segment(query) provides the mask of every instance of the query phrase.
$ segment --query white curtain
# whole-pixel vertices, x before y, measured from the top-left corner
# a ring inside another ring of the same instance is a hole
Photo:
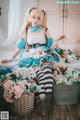
[[[16,35],[17,35],[19,29],[20,21],[20,0],[10,0],[9,7],[9,13],[8,26],[8,38],[11,38],[15,36]]]
[[[18,33],[20,29],[23,24],[25,15],[28,8],[36,6],[36,0],[9,0],[9,13],[5,13],[8,14],[8,33],[7,37],[3,30],[0,29],[0,51],[6,50],[10,51],[14,51],[16,48],[16,43],[19,38]],[[6,6],[6,1],[5,4]],[[2,36],[4,37],[1,37]]]
[[[18,38],[18,34],[20,25],[20,1],[22,0],[10,0],[9,5],[9,10],[8,23],[8,38],[4,41],[6,42],[2,44],[2,46],[3,48],[8,50],[9,48],[9,50],[13,50],[15,46],[15,44]]]
[[[12,55],[14,52],[16,48],[16,43],[19,38],[18,35],[18,33],[24,22],[24,18],[27,10],[28,8],[36,6],[36,0],[8,0],[9,3],[9,13],[7,13],[8,10],[6,11],[6,3],[8,1],[6,0],[2,0],[2,4],[4,4],[3,9],[6,13],[4,14],[8,14],[8,32],[7,36],[6,34],[3,29],[2,31],[2,29],[7,27],[1,27],[0,30],[0,61],[4,59],[8,59],[12,57]],[[6,18],[3,13],[3,16],[1,16],[3,20],[3,23],[1,20],[2,26],[6,26],[5,25],[5,24],[3,25],[4,21],[5,23],[4,19],[5,18],[6,20]],[[5,1],[6,1],[5,3],[4,1]],[[8,5],[7,7],[8,9]],[[6,22],[7,24],[7,21]]]

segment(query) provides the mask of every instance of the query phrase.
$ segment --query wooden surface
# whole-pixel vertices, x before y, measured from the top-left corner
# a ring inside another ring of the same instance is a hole
[[[47,116],[43,117],[38,113],[38,110],[37,112],[33,112],[29,115],[23,116],[25,117],[17,116],[10,115],[10,120],[80,120],[80,103],[76,105],[67,106],[57,105],[53,105],[52,111],[49,116],[49,113]]]

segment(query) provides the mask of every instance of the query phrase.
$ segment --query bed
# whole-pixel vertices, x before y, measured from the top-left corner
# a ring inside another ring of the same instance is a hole
[[[7,67],[14,67],[19,61],[19,55],[13,62],[2,64],[1,61],[3,59],[10,58],[12,54],[12,52],[7,51],[9,52],[5,51],[1,53],[0,64],[0,68]],[[73,51],[76,55],[80,56],[80,49],[79,45],[70,45],[66,44],[68,45],[60,45],[59,47],[65,50],[71,49],[69,50]],[[80,60],[78,60],[72,63],[65,63],[64,61],[65,59],[64,58],[60,58],[60,59],[59,63],[63,63],[67,66],[75,69],[80,69]]]

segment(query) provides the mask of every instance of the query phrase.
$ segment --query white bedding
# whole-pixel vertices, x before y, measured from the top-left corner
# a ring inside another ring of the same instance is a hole
[[[19,60],[17,56],[17,59],[15,61],[8,63],[2,64],[1,61],[2,59],[6,59],[7,57],[7,59],[11,58],[12,54],[12,52],[3,51],[5,52],[0,52],[0,67],[11,67],[15,66],[18,62]],[[60,45],[61,48],[66,49],[72,49],[70,50],[75,51],[77,55],[80,55],[80,47],[78,46],[75,47],[74,45]],[[64,63],[62,59],[61,60],[59,63],[62,62],[67,66],[75,69],[80,69],[80,61],[79,60],[73,63]],[[75,50],[75,48],[76,48],[76,49]]]
[[[14,61],[9,63],[5,63],[5,64],[0,63],[0,68],[7,67],[14,67],[18,62],[18,60],[16,60]]]
[[[80,60],[78,60],[73,63],[66,63],[62,62],[62,60],[58,63],[64,63],[66,66],[71,68],[80,70]]]
[[[15,61],[8,63],[2,64],[1,61],[4,59],[10,59],[12,56],[13,52],[5,51],[0,51],[0,69],[2,67],[12,67],[17,64],[19,60],[19,56],[17,57]]]
[[[65,65],[72,68],[76,69],[80,69],[80,61],[79,60],[73,63],[64,63]],[[9,63],[5,63],[5,64],[0,63],[0,68],[3,67],[11,67],[15,66],[18,62],[20,60],[16,59],[15,61]],[[62,61],[62,60],[58,63],[63,63]]]

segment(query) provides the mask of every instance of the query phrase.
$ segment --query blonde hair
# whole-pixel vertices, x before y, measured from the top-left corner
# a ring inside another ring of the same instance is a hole
[[[30,17],[30,18],[35,17],[39,17],[41,21],[41,25],[42,27],[46,27],[46,23],[47,17],[46,13],[39,9],[36,9],[32,10]]]
[[[38,9],[39,8],[34,7],[30,9],[29,9],[25,17],[25,20],[20,32],[20,37],[25,38],[23,37],[27,34],[27,30],[30,25],[31,27],[32,22],[31,24],[31,18],[35,16],[35,17],[39,17],[41,21],[41,26],[46,28],[47,16],[47,15],[46,11]]]

